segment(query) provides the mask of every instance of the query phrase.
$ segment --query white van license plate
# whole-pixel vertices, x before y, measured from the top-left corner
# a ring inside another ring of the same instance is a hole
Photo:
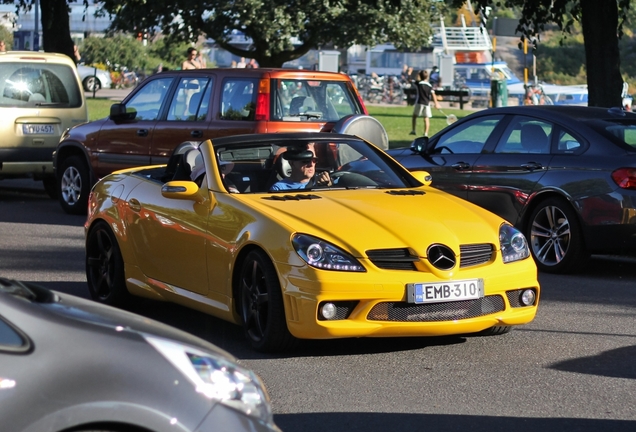
[[[28,135],[34,134],[38,134],[51,135],[55,133],[55,128],[53,125],[39,124],[24,124],[22,126],[23,130],[23,134]]]

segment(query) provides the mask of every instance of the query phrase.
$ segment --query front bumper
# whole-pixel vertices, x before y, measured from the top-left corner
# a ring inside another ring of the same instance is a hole
[[[357,274],[288,268],[288,277],[283,278],[284,299],[288,328],[296,338],[321,339],[348,337],[432,336],[474,333],[496,326],[508,326],[525,324],[533,320],[537,312],[540,290],[534,263],[531,258],[511,264],[493,263],[456,274],[451,280],[484,278],[484,299],[421,305],[407,302],[407,283],[445,282],[430,273],[411,271],[372,271]],[[341,319],[331,320],[319,319],[318,308],[325,301],[350,305],[350,309]],[[522,289],[533,289],[537,295],[533,306],[522,306],[515,300]],[[308,274],[316,275],[316,279],[308,278]]]

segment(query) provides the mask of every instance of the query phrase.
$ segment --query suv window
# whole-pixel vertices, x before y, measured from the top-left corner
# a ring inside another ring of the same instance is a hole
[[[258,79],[245,79],[231,78],[224,81],[221,100],[220,118],[224,120],[254,120],[255,116],[256,98],[256,90],[258,87]]]
[[[3,63],[0,72],[0,92],[2,96],[0,107],[14,107],[41,106],[45,104],[49,106],[76,108],[82,106],[82,97],[73,71],[68,65],[54,64],[36,64],[12,63]]]
[[[135,120],[157,120],[161,106],[165,99],[165,95],[168,91],[173,80],[172,76],[156,80],[145,86],[130,99],[126,104],[126,111],[129,113],[135,113]]]
[[[173,97],[167,116],[167,121],[200,121],[205,120],[208,110],[211,91],[213,85],[210,77],[206,78],[182,78]]]
[[[308,121],[337,121],[341,118],[351,114],[361,114],[353,100],[354,96],[348,87],[346,82],[290,79],[286,80],[272,80],[273,97],[274,99],[272,120],[295,121],[303,120]]]

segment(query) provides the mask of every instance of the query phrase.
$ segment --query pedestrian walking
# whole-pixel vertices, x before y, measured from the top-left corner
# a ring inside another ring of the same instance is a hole
[[[189,47],[187,51],[187,58],[182,64],[182,70],[195,69],[201,69],[201,64],[197,61],[198,51],[195,47]]]
[[[432,86],[428,80],[428,72],[424,70],[419,72],[416,87],[417,93],[412,118],[412,130],[409,135],[416,135],[416,129],[417,117],[423,116],[424,122],[424,137],[425,135],[427,138],[430,127],[430,118],[432,117],[432,113],[430,103],[434,102],[436,108],[440,110],[440,106]]]

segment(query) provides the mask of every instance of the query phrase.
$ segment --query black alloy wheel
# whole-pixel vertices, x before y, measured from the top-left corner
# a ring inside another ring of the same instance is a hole
[[[588,256],[582,236],[582,232],[578,218],[571,206],[563,199],[552,197],[540,203],[532,212],[528,223],[527,236],[532,254],[539,270],[552,273],[568,273],[578,270],[584,266]]]
[[[92,299],[98,302],[112,306],[124,307],[130,304],[131,298],[125,284],[124,264],[116,238],[108,225],[104,222],[98,222],[90,229],[86,244],[86,273],[89,291]]]
[[[283,351],[292,347],[295,339],[290,333],[287,327],[281,289],[277,274],[273,265],[265,253],[259,250],[252,250],[246,257],[241,268],[238,284],[240,299],[240,310],[245,334],[251,345],[256,351],[267,352]]]

